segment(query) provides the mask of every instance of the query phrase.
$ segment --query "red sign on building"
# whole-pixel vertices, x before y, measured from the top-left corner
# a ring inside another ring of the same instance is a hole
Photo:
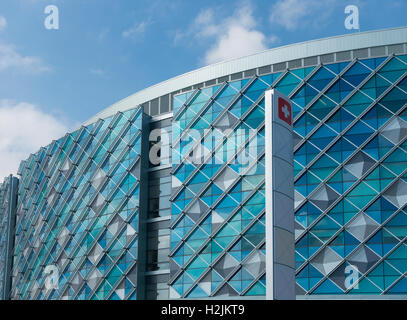
[[[278,99],[278,108],[279,118],[287,123],[291,126],[292,124],[292,107],[291,103],[280,97]]]

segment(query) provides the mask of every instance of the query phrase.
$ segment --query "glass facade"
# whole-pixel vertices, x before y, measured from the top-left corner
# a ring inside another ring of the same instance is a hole
[[[296,251],[298,294],[407,294],[407,280],[404,275],[407,270],[406,224],[407,218],[404,211],[407,201],[406,167],[407,91],[407,56],[392,57],[362,60],[344,64],[333,64],[320,67],[309,76],[301,87],[290,95],[297,106],[297,114],[294,129],[297,134],[295,153],[296,230],[297,234]],[[358,283],[345,287],[348,266],[356,267]]]
[[[179,95],[174,98],[173,159],[180,162],[173,166],[173,195],[171,237],[171,294],[173,298],[187,298],[253,296],[265,294],[264,242],[264,91],[272,87],[289,96],[294,103],[295,159],[295,199],[297,295],[375,294],[407,294],[407,248],[405,242],[407,235],[407,219],[405,206],[407,202],[407,56],[401,55],[396,57],[364,59],[297,69],[233,82]],[[231,136],[239,129],[255,129],[258,135],[256,172],[233,162],[239,155],[238,145],[249,143],[249,135],[238,136],[231,156],[225,153],[225,140],[215,141],[216,131],[232,128]],[[210,155],[203,164],[196,165],[189,160],[188,153],[202,145]],[[207,139],[195,139],[188,129],[202,131],[209,128]],[[357,280],[346,287],[346,278],[352,274]]]
[[[12,258],[12,252],[14,240],[15,214],[15,208],[17,201],[16,191],[18,182],[19,181],[15,178],[11,176],[6,178],[2,184],[0,184],[0,299],[3,300],[9,299],[9,294],[11,282],[10,279],[11,265],[9,262]]]
[[[278,75],[261,76],[200,90],[192,96],[185,94],[175,97],[173,129],[173,163],[173,175],[172,179],[173,195],[171,234],[171,277],[170,298],[199,298],[211,296],[219,297],[244,295],[249,296],[265,296],[265,184],[264,142],[265,132],[264,91],[272,85]],[[208,156],[196,165],[188,157],[191,151],[198,148],[203,149]],[[249,166],[242,161],[243,151],[254,158],[249,161],[254,166]],[[198,132],[203,135],[205,130],[205,137],[186,144]]]
[[[82,128],[54,142],[22,163],[19,171],[21,176],[19,185],[11,299],[88,299],[92,300],[111,299],[137,299],[138,238],[139,222],[141,133],[143,114],[138,108]],[[46,278],[50,276],[56,276],[56,287],[47,286]],[[51,275],[46,272],[49,266],[54,268]]]
[[[295,248],[297,296],[331,296],[380,295],[388,297],[407,294],[407,44],[403,44],[333,53],[263,66],[182,87],[122,112],[115,110],[113,115],[84,126],[43,148],[20,164],[19,179],[9,177],[0,187],[0,289],[4,299],[62,299],[95,300],[235,298],[264,299],[266,292],[265,223],[265,91],[274,88],[292,99],[294,120]]]

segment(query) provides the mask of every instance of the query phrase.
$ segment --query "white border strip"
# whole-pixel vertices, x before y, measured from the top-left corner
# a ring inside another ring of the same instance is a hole
[[[266,213],[265,217],[266,227],[265,225],[266,241],[266,300],[274,300],[274,287],[273,280],[274,276],[273,272],[274,262],[274,247],[273,232],[274,228],[273,215],[273,167],[272,163],[273,157],[272,142],[273,120],[273,112],[272,107],[273,91],[268,89],[265,93],[265,171],[265,193],[266,191],[265,208]]]

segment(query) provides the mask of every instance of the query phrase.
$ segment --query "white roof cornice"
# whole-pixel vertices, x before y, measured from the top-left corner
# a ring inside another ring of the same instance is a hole
[[[407,43],[407,27],[390,29],[357,33],[304,42],[272,49],[248,56],[226,61],[211,65],[183,74],[140,91],[116,103],[97,114],[86,122],[83,125],[91,124],[99,119],[103,119],[115,114],[120,111],[126,111],[146,102],[179,90],[214,79],[240,72],[264,66],[310,57],[323,55],[338,52],[373,47],[404,43]]]

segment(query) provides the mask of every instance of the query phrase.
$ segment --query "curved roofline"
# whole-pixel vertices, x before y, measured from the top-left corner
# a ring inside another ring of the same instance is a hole
[[[187,87],[232,74],[245,71],[264,66],[333,53],[394,44],[407,43],[407,27],[396,28],[349,34],[314,40],[293,44],[271,49],[258,53],[243,57],[233,59],[206,66],[183,74],[144,89],[114,104],[100,112],[83,124],[86,125],[93,123],[99,119],[103,119],[115,114],[120,111],[126,111],[146,102],[182,89]]]

